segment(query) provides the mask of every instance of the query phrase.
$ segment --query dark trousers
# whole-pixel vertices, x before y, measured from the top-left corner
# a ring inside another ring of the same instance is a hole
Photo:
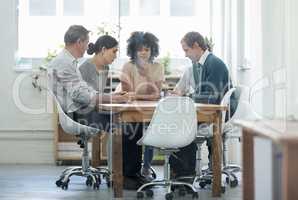
[[[206,143],[208,150],[208,157],[209,163],[208,164],[208,168],[212,170],[212,138],[208,138],[206,142]]]
[[[87,112],[84,110],[79,110],[72,113],[68,113],[68,117],[69,116],[75,121],[81,124],[88,126],[93,127],[106,132],[107,133],[109,132],[110,126],[111,117],[110,113],[106,112],[99,112],[96,110],[90,110]]]
[[[197,147],[195,143],[191,143],[191,144],[182,148],[180,148],[178,152],[171,156],[169,161],[170,163],[171,169],[175,176],[179,177],[180,176],[186,176],[193,175],[195,174],[196,160],[196,155]],[[206,144],[208,148],[208,159],[209,161],[208,166],[211,170],[212,166],[212,138],[208,138],[206,142]]]
[[[194,175],[195,173],[195,169],[196,159],[195,161],[196,155],[196,150],[197,148],[195,143],[192,143],[182,148],[177,152],[174,155],[170,156],[170,160],[169,160],[172,172],[173,172],[176,177],[183,176]]]
[[[122,136],[123,142],[122,146],[123,156],[123,175],[127,177],[132,177],[136,176],[136,173],[139,173],[141,169],[142,159],[142,146],[138,145],[137,146],[137,141],[142,137],[143,131],[143,124],[141,123],[127,123],[122,126]]]

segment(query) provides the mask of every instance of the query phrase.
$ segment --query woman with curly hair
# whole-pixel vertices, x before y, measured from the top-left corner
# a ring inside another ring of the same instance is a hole
[[[135,99],[142,100],[155,100],[159,98],[162,85],[164,78],[164,70],[161,64],[160,64],[154,60],[159,54],[159,48],[158,39],[153,33],[136,31],[132,33],[130,37],[127,41],[127,54],[130,58],[130,61],[123,65],[122,73],[120,79],[121,81],[122,91],[131,92],[135,93]]]
[[[161,87],[164,80],[164,70],[161,64],[160,64],[154,60],[159,54],[158,38],[152,34],[153,33],[137,31],[132,33],[127,42],[127,54],[130,58],[130,61],[124,64],[120,78],[122,91],[132,94],[133,98],[139,100],[156,100],[160,98]],[[142,166],[142,147],[136,144],[143,134],[143,123],[131,123],[129,128],[124,129],[123,140],[123,155],[124,163],[123,167],[124,171],[124,187],[129,188],[130,183],[126,180],[137,180],[137,183],[144,183],[143,175],[149,175],[153,154],[153,150],[148,147],[145,147],[144,160],[144,165],[142,171],[145,173],[140,174]],[[137,184],[135,185],[139,186],[142,184]],[[137,173],[137,176],[133,175]],[[144,180],[148,182],[148,179]]]

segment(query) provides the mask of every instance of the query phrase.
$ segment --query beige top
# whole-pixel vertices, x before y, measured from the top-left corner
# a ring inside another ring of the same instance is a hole
[[[121,81],[126,82],[130,84],[133,92],[136,92],[136,94],[148,94],[148,91],[150,91],[150,87],[155,87],[156,89],[156,86],[151,86],[154,84],[150,83],[151,82],[156,83],[165,81],[164,80],[164,71],[163,67],[159,63],[155,62],[151,64],[148,66],[148,70],[146,76],[141,75],[138,70],[136,65],[130,62],[127,62],[123,67],[122,72],[120,78]],[[149,79],[150,82],[148,82]]]

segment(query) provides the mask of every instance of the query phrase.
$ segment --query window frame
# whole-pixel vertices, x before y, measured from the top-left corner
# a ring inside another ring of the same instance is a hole
[[[15,70],[19,71],[32,69],[36,66],[41,65],[44,57],[33,56],[25,57],[21,55],[17,55],[20,50],[19,33],[20,35],[19,28],[19,18],[22,14],[22,16],[36,18],[40,16],[30,16],[29,13],[29,5],[28,7],[29,0],[23,0],[19,0],[19,4],[22,1],[23,7],[27,5],[27,10],[20,7],[18,3],[16,4],[17,6],[16,19],[17,17],[17,32],[16,34],[18,39],[15,57]],[[165,20],[176,19],[182,19],[192,20],[193,17],[194,21],[198,20],[198,11],[197,13],[198,8],[196,8],[194,12],[195,16],[170,16],[170,6],[171,0],[160,0],[160,14],[154,17],[159,17]],[[153,17],[151,16],[140,16],[138,10],[139,4],[139,0],[129,0],[129,11],[128,16],[122,16],[118,11],[118,17],[119,21],[118,22],[121,28],[122,25],[122,21],[126,19],[132,19],[136,17],[144,19]],[[63,13],[63,2],[65,1],[56,0],[56,10],[57,8],[56,16],[49,16],[52,17],[63,17],[68,18]],[[117,64],[122,64],[123,60],[127,60],[129,58],[125,58],[125,53],[123,53],[124,48],[122,48],[122,53],[117,58],[122,61],[116,61]],[[180,53],[181,55],[177,57],[175,53],[170,59],[177,60],[188,60],[184,57],[184,53]],[[120,0],[116,0],[112,1],[106,0],[109,4],[108,7],[118,6]],[[119,33],[120,37],[118,37],[120,43],[126,46],[126,38],[123,37],[121,33]],[[164,52],[160,57],[164,56],[169,52]],[[175,41],[177,42],[178,46],[180,42],[176,38]],[[19,62],[28,59],[28,62]],[[194,0],[195,5],[199,0]],[[168,40],[165,44],[171,44]],[[208,27],[209,30],[206,32],[209,32],[211,26]],[[87,1],[83,0],[85,5]]]

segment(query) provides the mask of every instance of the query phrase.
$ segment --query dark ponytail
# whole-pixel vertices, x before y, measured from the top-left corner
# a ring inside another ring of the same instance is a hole
[[[87,54],[92,55],[95,51],[95,44],[93,43],[89,43],[88,45]]]
[[[90,43],[88,46],[87,53],[90,55],[94,54],[93,53],[97,54],[101,52],[104,46],[107,50],[108,49],[118,46],[118,41],[114,38],[112,36],[106,35],[102,35],[104,36],[100,36],[95,43]]]

